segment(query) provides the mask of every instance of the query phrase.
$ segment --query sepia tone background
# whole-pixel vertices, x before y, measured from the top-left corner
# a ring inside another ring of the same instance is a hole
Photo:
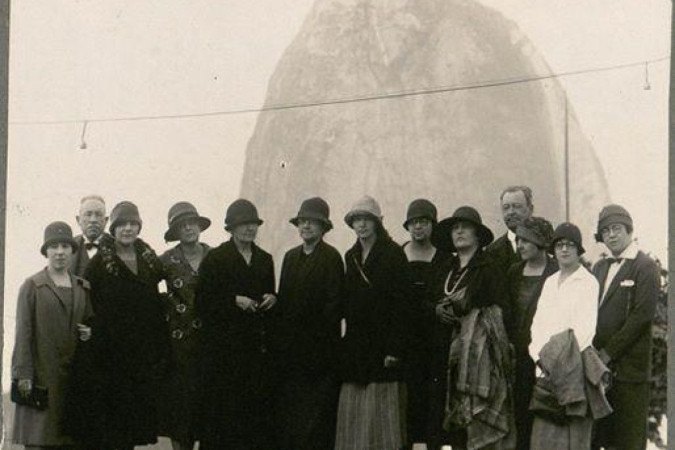
[[[294,41],[315,6],[315,1],[295,0],[291,3],[269,0],[253,2],[161,1],[47,1],[14,2],[11,11],[6,265],[5,270],[5,341],[3,363],[3,386],[8,386],[16,292],[21,281],[45,265],[38,250],[46,223],[62,218],[74,226],[79,197],[93,192],[103,195],[111,207],[123,198],[138,203],[144,222],[142,237],[161,253],[167,246],[162,240],[168,208],[177,200],[190,200],[215,223],[202,237],[211,245],[227,239],[221,225],[226,205],[239,196],[241,186],[261,197],[243,178],[247,148],[258,123],[285,112],[248,113],[151,120],[93,121],[97,119],[194,114],[261,108],[276,85],[269,84]],[[633,214],[640,247],[667,261],[667,103],[669,60],[648,65],[563,77],[555,83],[567,94],[577,130],[594,150],[606,182],[608,199],[625,205]],[[478,3],[496,11],[526,36],[554,74],[658,59],[669,56],[671,4],[666,1],[521,1],[485,0]],[[442,215],[449,215],[459,202],[472,203],[478,191],[493,204],[481,203],[481,212],[495,233],[503,232],[498,209],[499,186],[479,181],[462,196],[434,198]],[[269,203],[259,213],[276,227],[261,229],[261,243],[279,248],[292,245],[293,227],[280,228],[279,216],[292,217],[298,206],[273,212],[274,203],[281,203],[288,189],[270,190]],[[337,230],[327,237],[343,252],[350,237],[341,220],[354,194],[330,198]],[[405,211],[404,206],[384,211],[386,224],[400,241],[403,237],[399,226]],[[447,84],[467,85],[487,80],[483,74],[461,69]],[[401,1],[372,1],[381,10],[400,8]],[[285,158],[273,155],[270,170],[283,170]],[[414,197],[406,190],[396,193],[402,206]],[[84,138],[86,149],[80,148],[84,120],[89,120]],[[599,211],[591,209],[583,212],[591,223]],[[369,85],[360,92],[379,93]],[[281,244],[273,240],[278,234],[286,236]],[[421,83],[413,88],[435,87]],[[602,249],[589,243],[596,254]],[[593,229],[583,229],[587,239]]]

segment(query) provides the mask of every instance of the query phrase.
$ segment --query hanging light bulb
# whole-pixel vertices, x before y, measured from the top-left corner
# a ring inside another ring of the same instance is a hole
[[[645,62],[645,82],[643,88],[645,90],[650,90],[651,88],[650,82],[649,79],[649,63],[647,62]]]
[[[85,136],[87,125],[87,123],[86,120],[83,124],[79,149],[84,150],[88,149],[87,148],[87,144],[85,140]]]

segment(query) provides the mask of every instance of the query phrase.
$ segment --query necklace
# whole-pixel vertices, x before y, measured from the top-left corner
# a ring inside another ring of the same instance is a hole
[[[449,283],[451,278],[454,273],[454,270],[450,270],[444,284],[444,291],[446,296],[450,296],[454,294],[462,280],[468,271],[466,266],[465,268],[461,269],[461,274],[458,279],[454,284],[451,290],[449,292],[448,289]]]

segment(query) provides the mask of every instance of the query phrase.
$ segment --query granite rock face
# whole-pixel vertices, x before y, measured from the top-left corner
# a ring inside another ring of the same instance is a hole
[[[565,218],[564,150],[565,146],[565,92],[554,78],[539,81],[273,111],[261,113],[248,147],[240,195],[255,202],[265,222],[259,236],[260,245],[273,253],[279,266],[283,252],[299,242],[295,228],[287,222],[297,211],[302,200],[319,194],[329,202],[335,228],[326,238],[343,252],[355,239],[342,220],[351,203],[364,194],[372,195],[381,202],[385,225],[399,243],[407,239],[402,224],[409,201],[422,196],[437,204],[441,218],[450,215],[457,206],[473,204],[496,235],[505,232],[499,208],[499,192],[509,184],[527,184],[534,189],[535,214],[549,218],[555,225]],[[499,13],[472,0],[317,0],[298,34],[281,59],[269,83],[265,106],[323,102],[446,87],[471,87],[496,81],[536,77],[550,74],[550,68],[515,24]],[[570,104],[568,113],[570,218],[582,228],[584,240],[590,244],[599,209],[608,199],[606,180],[589,141],[583,136]]]

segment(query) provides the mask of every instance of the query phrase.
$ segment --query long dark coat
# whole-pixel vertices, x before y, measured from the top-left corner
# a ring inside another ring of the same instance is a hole
[[[175,360],[174,369],[162,387],[159,401],[160,421],[159,434],[183,442],[193,442],[196,438],[198,400],[199,366],[198,349],[202,326],[201,320],[197,317],[195,305],[195,291],[198,280],[198,274],[185,257],[180,244],[164,252],[160,258],[166,269],[169,292],[165,301],[166,314]],[[210,249],[208,245],[201,243],[205,256]]]
[[[404,381],[403,365],[408,354],[409,346],[410,317],[413,310],[411,293],[412,283],[407,259],[402,248],[388,237],[378,236],[366,259],[365,264],[361,264],[362,248],[358,241],[345,253],[346,274],[345,281],[344,310],[346,322],[346,332],[342,342],[342,362],[341,367],[342,381],[346,382],[367,384],[373,382]],[[402,365],[396,368],[385,368],[383,362],[386,355],[400,358]]]
[[[428,446],[432,449],[440,448],[443,443],[455,445],[466,445],[466,436],[461,434],[450,437],[442,428],[442,423],[445,413],[445,409],[447,389],[447,374],[449,349],[454,326],[442,324],[437,320],[434,326],[432,348],[433,352],[431,360],[430,410],[428,428]],[[466,267],[467,272],[458,285],[458,289],[466,288],[465,295],[467,302],[463,310],[455,311],[459,316],[463,316],[472,309],[494,305],[500,306],[504,312],[508,309],[508,294],[506,283],[505,272],[498,268],[494,261],[479,249]],[[446,282],[450,271],[459,270],[460,265],[458,256],[453,255],[445,264],[440,276],[436,280],[433,290],[434,294],[434,303],[428,307],[435,309],[436,304],[445,297]]]
[[[111,448],[156,443],[158,427],[157,400],[160,383],[170,369],[171,351],[168,331],[158,285],[165,275],[160,260],[149,250],[145,254],[141,251],[139,239],[136,246],[138,274],[132,273],[114,252],[114,243],[106,242],[109,256],[103,259],[103,248],[92,259],[85,274],[92,287],[92,302],[95,315],[92,330],[92,340],[81,345],[75,360],[72,407],[73,413],[69,420],[69,428],[80,434],[78,438],[90,445]]]
[[[336,422],[337,396],[340,388],[335,375],[337,346],[340,336],[340,305],[344,273],[344,267],[341,256],[335,248],[321,240],[310,255],[305,255],[301,245],[290,250],[285,254],[281,272],[279,294],[282,309],[284,336],[283,347],[284,377],[278,400],[278,414],[279,442],[282,448],[290,450],[316,450],[333,448]]]
[[[200,448],[207,449],[236,448],[259,449],[274,447],[274,430],[272,404],[278,377],[277,363],[279,351],[278,332],[279,315],[277,305],[265,313],[246,313],[236,305],[235,296],[240,294],[261,303],[263,294],[274,293],[275,284],[273,262],[270,254],[253,244],[250,266],[245,260],[231,240],[210,251],[200,266],[196,298],[197,312],[203,323],[202,348],[203,389],[201,394],[202,402],[202,429],[200,439]]]
[[[593,272],[600,284],[607,292],[602,300],[603,289],[600,290],[601,301],[598,312],[598,321],[593,346],[601,352],[606,352],[611,359],[609,365],[614,377],[614,383],[607,396],[616,412],[598,423],[598,441],[605,445],[612,444],[620,448],[644,448],[649,386],[648,382],[651,374],[651,325],[654,318],[660,283],[659,271],[654,261],[640,250],[635,259],[626,259],[609,286],[605,287],[610,261],[602,260],[595,265]]]
[[[65,435],[61,430],[65,393],[68,382],[70,366],[78,339],[77,324],[85,322],[92,314],[91,305],[89,301],[89,283],[80,278],[71,277],[72,299],[64,299],[45,269],[28,278],[21,286],[17,303],[16,328],[16,338],[12,360],[12,379],[32,379],[35,385],[43,386],[48,389],[48,408],[42,411],[17,404],[14,420],[13,441],[19,444],[31,446],[56,446],[72,444],[70,437]]]

